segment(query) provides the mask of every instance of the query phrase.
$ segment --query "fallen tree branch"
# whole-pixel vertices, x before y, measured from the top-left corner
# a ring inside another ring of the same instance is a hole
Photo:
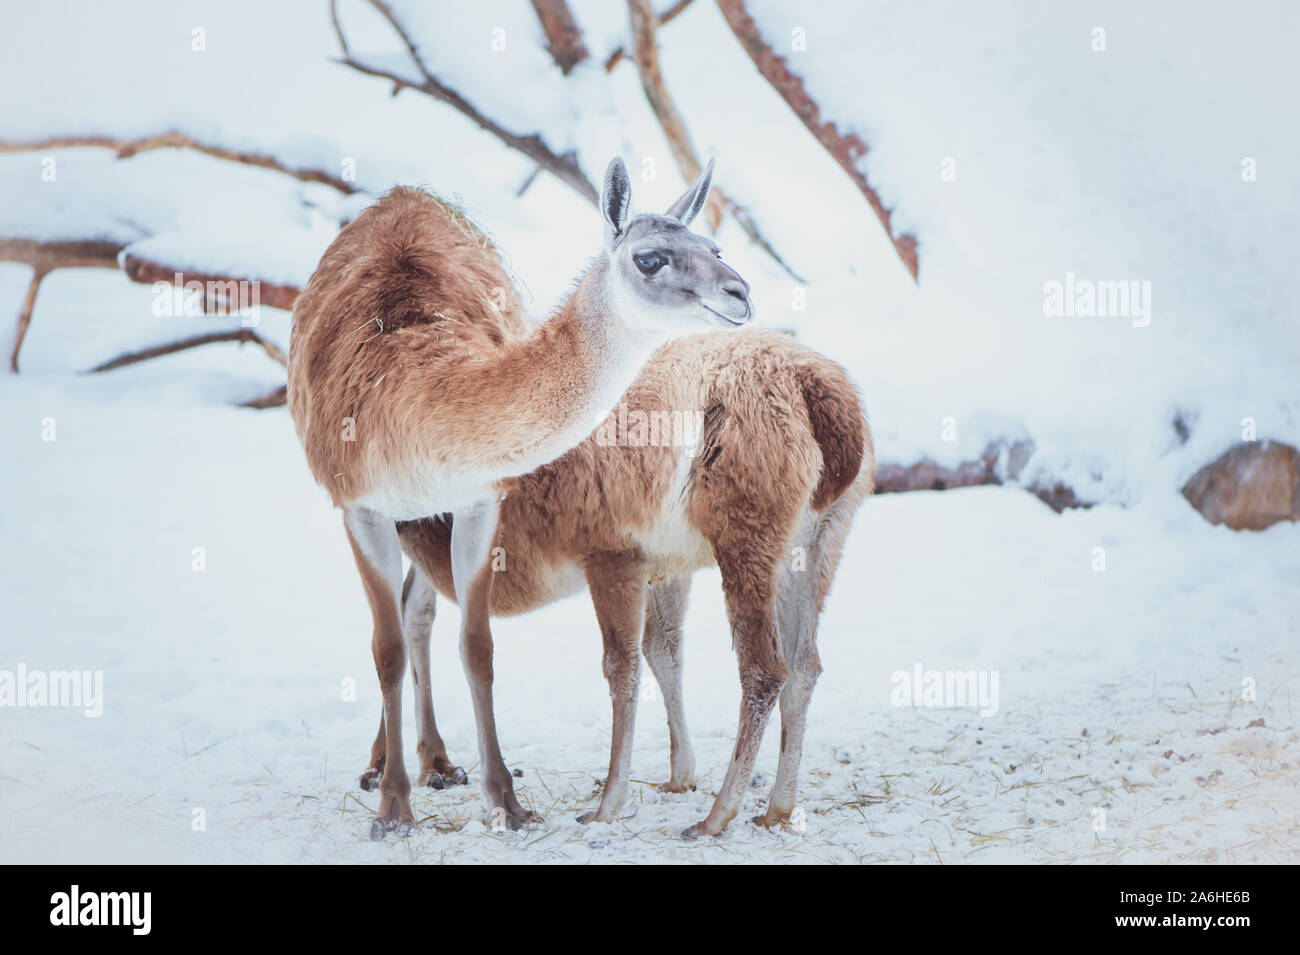
[[[790,70],[786,63],[763,38],[756,23],[746,10],[744,0],[717,0],[718,7],[739,41],[761,74],[782,97],[817,140],[838,163],[858,187],[879,219],[902,261],[914,280],[918,280],[919,267],[916,238],[908,234],[895,235],[891,226],[891,210],[887,209],[859,167],[859,161],[868,151],[867,145],[856,133],[839,131],[833,121],[822,118],[818,104],[807,91],[801,78]]]
[[[1243,441],[1200,468],[1181,489],[1183,496],[1210,524],[1224,524],[1235,530],[1262,530],[1278,522],[1300,520],[1300,450],[1282,441]]]
[[[679,170],[686,182],[693,182],[700,174],[702,166],[683,119],[666,87],[658,57],[657,21],[649,0],[628,0],[634,59],[646,98],[664,134]],[[733,201],[719,188],[715,187],[706,205],[706,214],[712,230],[716,232],[724,211],[729,212],[745,234],[769,255],[795,280],[803,281],[774,249],[758,227],[748,210]]]
[[[581,169],[573,152],[557,155],[538,134],[519,134],[508,130],[481,112],[459,93],[439,81],[424,63],[413,40],[404,26],[384,0],[367,0],[370,5],[386,19],[400,38],[419,74],[418,80],[360,62],[352,56],[337,15],[337,0],[331,0],[331,22],[343,53],[339,62],[361,73],[387,79],[394,83],[394,94],[405,88],[418,90],[450,106],[511,148],[526,156],[567,184],[595,206],[598,200],[597,190]]]
[[[548,42],[547,48],[563,75],[567,76],[575,66],[589,58],[590,54],[585,45],[582,34],[565,0],[532,0],[532,4]]]
[[[1029,439],[1010,440],[1002,439],[989,443],[978,459],[965,461],[949,468],[927,458],[907,464],[881,462],[877,467],[875,489],[876,494],[942,490],[988,485],[1021,487],[1033,494],[1058,513],[1068,508],[1090,508],[1094,502],[1081,500],[1072,488],[1059,481],[1044,483],[1041,479],[1026,483],[1021,480],[1024,469],[1035,450],[1035,443]]]
[[[18,316],[9,362],[10,372],[19,372],[19,355],[29,327],[40,285],[46,275],[57,268],[70,267],[87,268],[92,267],[117,268],[117,254],[121,246],[102,240],[83,240],[48,242],[25,239],[12,239],[0,238],[0,261],[10,261],[32,266],[33,274]]]
[[[219,332],[207,333],[136,351],[123,354],[86,370],[86,373],[101,373],[208,344],[226,342],[253,343],[262,348],[270,358],[283,366],[287,366],[287,356],[273,343],[263,338],[248,327]]]
[[[317,169],[292,168],[267,155],[240,151],[197,141],[179,132],[173,131],[131,140],[122,140],[104,136],[76,136],[54,137],[42,140],[22,142],[0,140],[0,153],[83,147],[99,147],[113,150],[119,158],[129,158],[142,152],[165,148],[186,148],[217,158],[276,171],[302,181],[324,184],[348,195],[361,191],[357,186],[338,177]]]
[[[295,286],[277,284],[258,279],[236,279],[226,276],[180,269],[127,253],[123,258],[122,267],[128,278],[140,284],[153,284],[161,282],[178,287],[182,287],[192,282],[200,282],[207,288],[233,282],[252,282],[257,288],[258,304],[291,311],[301,290]]]
[[[51,271],[57,268],[118,268],[117,257],[123,246],[113,241],[93,239],[87,240],[46,241],[0,237],[0,261],[18,262],[29,265],[38,270]]]
[[[30,239],[0,238],[0,260],[23,263],[33,267],[33,277],[19,315],[10,360],[10,371],[19,371],[19,354],[29,327],[39,285],[48,273],[60,268],[121,268],[132,282],[151,285],[160,282],[181,288],[191,282],[201,282],[205,289],[220,289],[241,283],[254,283],[259,304],[291,311],[300,290],[295,286],[186,270],[130,254],[121,255],[125,245],[118,242],[97,239],[43,242]],[[285,365],[285,360],[268,350],[271,357]],[[274,349],[273,345],[266,343],[263,347]]]

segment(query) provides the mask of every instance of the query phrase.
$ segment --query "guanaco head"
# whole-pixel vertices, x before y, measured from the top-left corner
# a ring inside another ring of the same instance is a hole
[[[615,157],[606,171],[601,198],[612,305],[619,318],[629,326],[655,330],[690,329],[705,325],[731,329],[747,324],[753,316],[747,281],[721,260],[719,248],[712,240],[689,230],[689,225],[705,205],[710,189],[713,167],[712,159],[695,183],[662,215],[646,214],[629,216],[631,184],[623,161]]]

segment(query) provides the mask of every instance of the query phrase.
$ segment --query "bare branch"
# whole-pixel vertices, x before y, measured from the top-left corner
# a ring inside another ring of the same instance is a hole
[[[702,167],[682,117],[666,87],[659,62],[655,16],[649,0],[628,0],[632,39],[633,59],[637,67],[644,93],[666,138],[679,170],[687,182],[693,182],[700,174]],[[707,214],[711,229],[717,231],[722,214],[721,201],[715,193],[709,199]]]
[[[57,268],[84,268],[97,267],[115,269],[119,267],[117,257],[122,248],[120,243],[104,240],[76,240],[44,242],[32,239],[17,239],[0,237],[0,261],[20,262],[47,272]]]
[[[257,283],[259,304],[291,311],[301,290],[295,286],[277,284],[258,279],[238,279],[228,276],[182,269],[127,253],[123,258],[123,270],[131,281],[143,284],[165,283],[180,286],[197,281],[207,286],[222,283],[245,281]]]
[[[226,342],[254,343],[261,347],[271,358],[283,366],[287,365],[287,359],[279,348],[248,327],[226,331],[201,334],[176,341],[124,354],[88,369],[86,373],[101,373],[208,344]]]
[[[10,359],[10,370],[17,373],[19,354],[30,323],[39,285],[49,272],[62,268],[119,268],[119,256],[123,249],[122,243],[96,239],[44,242],[28,239],[0,238],[0,260],[29,264],[34,271],[19,317]],[[182,287],[189,282],[200,281],[205,288],[239,282],[256,282],[259,304],[291,310],[300,290],[294,286],[190,271],[128,254],[122,256],[121,267],[131,281],[146,284],[161,282]],[[287,364],[287,360],[275,345],[254,336],[239,339],[259,342],[271,357],[282,364]]]
[[[165,148],[186,148],[221,159],[273,170],[302,181],[324,184],[344,194],[353,194],[359,191],[358,187],[338,177],[316,169],[289,168],[270,156],[234,150],[197,141],[176,131],[131,140],[121,140],[105,136],[76,136],[54,137],[37,141],[19,142],[0,140],[0,153],[82,147],[100,147],[114,150],[118,158],[128,158],[142,152]]]
[[[19,372],[19,355],[29,327],[39,287],[45,276],[56,268],[67,267],[87,268],[91,267],[118,268],[117,257],[120,246],[111,242],[96,240],[84,240],[45,242],[27,239],[12,239],[0,238],[0,261],[18,262],[33,267],[33,275],[18,317],[9,363],[11,372]]]
[[[531,0],[548,42],[548,49],[563,75],[567,76],[575,66],[589,58],[589,53],[582,38],[582,34],[565,0]]]
[[[702,166],[681,115],[667,90],[659,62],[655,18],[649,0],[628,0],[633,46],[633,55],[646,97],[663,131],[680,172],[689,183],[700,175]],[[705,210],[711,229],[716,232],[724,211],[729,212],[743,231],[797,281],[803,281],[780,256],[761,232],[749,211],[732,200],[719,188],[714,187]]]
[[[1004,438],[990,442],[978,459],[960,462],[954,466],[944,466],[926,457],[907,464],[881,462],[877,469],[874,494],[943,490],[966,487],[992,485],[1020,487],[1033,494],[1058,513],[1068,508],[1091,508],[1095,502],[1081,499],[1070,485],[1040,474],[1030,481],[1025,481],[1025,466],[1035,451],[1036,444],[1030,438],[1010,439]]]
[[[266,394],[242,403],[239,406],[258,409],[267,409],[287,405],[287,386],[279,386]]]
[[[30,321],[40,283],[49,271],[45,269],[35,268],[18,319],[15,336],[10,357],[10,369],[12,373],[19,373],[19,355]]]
[[[786,63],[762,37],[757,25],[746,10],[743,0],[717,0],[718,6],[736,36],[762,75],[782,97],[818,141],[841,166],[858,187],[883,225],[900,258],[913,278],[917,281],[919,268],[916,238],[910,234],[895,235],[890,224],[891,210],[887,209],[859,167],[859,161],[868,151],[867,145],[857,134],[840,132],[833,121],[822,119],[819,106],[807,91],[801,78],[790,70]]]
[[[657,27],[662,27],[668,24],[691,4],[693,0],[680,0],[657,18]],[[613,51],[605,62],[604,67],[607,73],[612,71],[626,56],[624,48],[620,46]]]
[[[387,79],[395,84],[394,93],[406,88],[418,90],[450,106],[513,149],[528,157],[571,187],[594,206],[598,200],[597,190],[581,169],[572,153],[556,154],[538,134],[519,134],[508,130],[482,113],[459,93],[439,81],[424,63],[413,40],[401,22],[383,0],[367,0],[389,23],[402,41],[419,75],[418,80],[357,61],[351,54],[334,9],[337,0],[332,0],[332,22],[344,56],[338,61],[359,72]]]

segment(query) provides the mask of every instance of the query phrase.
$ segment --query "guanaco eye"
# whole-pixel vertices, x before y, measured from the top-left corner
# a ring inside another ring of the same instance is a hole
[[[654,251],[645,251],[634,254],[633,260],[638,269],[644,274],[649,275],[653,274],[662,268],[667,262],[665,257]]]

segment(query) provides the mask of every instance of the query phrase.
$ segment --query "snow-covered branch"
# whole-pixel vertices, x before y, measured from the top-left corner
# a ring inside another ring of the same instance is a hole
[[[288,167],[270,155],[237,150],[198,141],[175,130],[155,135],[133,139],[119,139],[107,136],[92,135],[80,136],[60,136],[24,142],[0,140],[0,153],[87,147],[99,147],[113,150],[118,158],[125,159],[147,151],[166,148],[184,148],[225,160],[273,170],[302,181],[324,184],[348,195],[358,193],[359,187],[339,177],[318,169]]]
[[[839,131],[834,121],[822,117],[820,107],[807,90],[801,77],[794,73],[763,37],[757,25],[745,8],[744,0],[717,0],[719,9],[760,73],[781,96],[817,140],[839,164],[858,187],[884,227],[900,258],[914,279],[918,278],[917,240],[910,234],[895,235],[891,225],[891,210],[887,209],[859,166],[859,162],[868,150],[868,146],[856,133]]]
[[[332,23],[343,54],[339,61],[356,71],[390,80],[394,85],[394,94],[405,88],[418,90],[450,106],[511,148],[526,156],[567,184],[595,206],[598,198],[597,191],[580,167],[574,153],[556,154],[539,133],[522,134],[509,130],[482,112],[460,93],[441,82],[424,62],[410,33],[388,4],[380,0],[367,0],[373,8],[385,18],[400,38],[419,77],[404,76],[383,67],[358,60],[351,52],[337,14],[336,0],[331,0]]]
[[[547,48],[561,71],[566,76],[577,64],[589,58],[590,54],[583,40],[582,31],[578,26],[565,0],[532,0],[532,4],[548,42]]]
[[[687,182],[695,181],[702,169],[702,165],[683,119],[666,86],[658,57],[657,20],[649,0],[628,0],[633,52],[632,58],[636,65],[646,98],[665,136],[680,172]],[[804,281],[782,258],[760,230],[748,210],[731,199],[715,185],[705,210],[711,228],[716,232],[724,211],[729,212],[743,231],[793,278],[800,282]]]
[[[50,241],[43,242],[31,239],[0,237],[0,261],[18,262],[32,267],[33,275],[20,311],[10,356],[10,371],[18,373],[20,352],[29,327],[39,287],[46,275],[59,268],[121,268],[132,281],[150,285],[160,282],[181,286],[198,281],[206,288],[256,282],[259,304],[290,310],[300,290],[294,286],[206,272],[161,262],[126,251],[123,244],[97,239]],[[287,364],[277,347],[242,329],[240,341],[257,341],[274,360]],[[178,350],[169,345],[129,361],[114,360],[126,364]],[[118,365],[111,363],[91,370],[107,370]],[[194,341],[195,346],[207,341]]]

